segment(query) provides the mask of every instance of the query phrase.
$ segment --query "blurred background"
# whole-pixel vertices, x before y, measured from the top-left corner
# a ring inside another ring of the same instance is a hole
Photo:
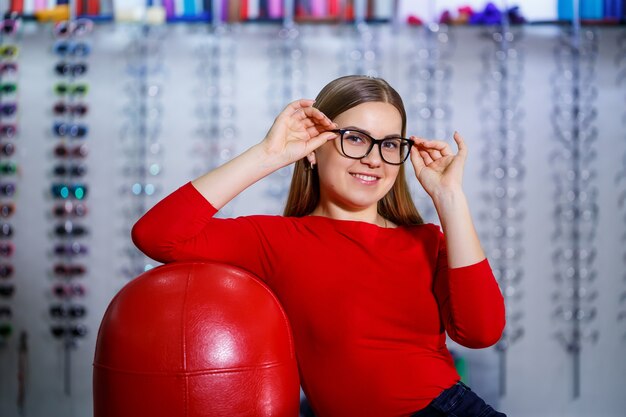
[[[314,96],[329,81],[346,73],[385,77],[403,96],[409,117],[408,133],[451,141],[455,129],[465,137],[469,150],[464,185],[481,238],[507,303],[507,328],[501,341],[491,349],[469,350],[448,342],[464,380],[485,399],[510,416],[624,416],[626,372],[626,33],[624,1],[395,1],[266,1],[164,0],[160,2],[134,0],[65,2],[30,0],[0,1],[4,16],[0,28],[0,416],[88,416],[92,414],[91,380],[93,354],[99,323],[110,300],[128,281],[157,264],[135,250],[128,232],[139,216],[171,191],[261,141],[278,112],[292,99]],[[218,215],[281,214],[292,169],[287,167],[249,188]],[[415,201],[425,220],[438,223],[433,207],[413,176],[408,175]]]

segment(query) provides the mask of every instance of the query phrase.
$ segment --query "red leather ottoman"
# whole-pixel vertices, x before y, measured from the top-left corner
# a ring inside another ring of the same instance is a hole
[[[277,299],[263,283],[248,272],[222,264],[185,262],[164,265],[149,271],[129,282],[112,300],[101,322],[96,345],[93,374],[94,417],[213,417],[258,416],[297,417],[299,404],[299,382],[292,337],[288,321]]]

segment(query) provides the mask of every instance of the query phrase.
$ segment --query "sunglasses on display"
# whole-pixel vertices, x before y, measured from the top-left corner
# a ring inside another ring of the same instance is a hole
[[[55,198],[62,199],[74,198],[78,200],[81,200],[85,198],[87,194],[87,187],[82,184],[52,184],[51,189],[52,196]]]
[[[158,97],[161,93],[161,85],[157,84],[153,84],[147,85],[133,81],[128,83],[124,87],[124,91],[132,98],[142,99],[147,97],[150,98],[154,98]]]
[[[81,138],[87,135],[88,131],[88,126],[81,124],[72,124],[61,122],[56,122],[53,127],[53,132],[56,136],[63,137],[68,136],[77,138]]]
[[[68,278],[81,276],[86,273],[86,269],[84,265],[78,264],[57,264],[53,266],[53,271],[56,276]]]
[[[54,155],[61,158],[70,157],[82,158],[86,157],[88,153],[88,149],[85,145],[69,146],[63,145],[65,144],[61,144],[54,148]]]
[[[88,106],[84,103],[70,104],[62,102],[58,102],[53,106],[53,111],[55,115],[64,115],[83,116],[87,114],[88,110]]]
[[[12,124],[1,124],[0,127],[0,137],[9,138],[15,137],[17,133],[17,129],[16,125]]]
[[[20,21],[15,19],[5,19],[1,21],[0,22],[0,32],[5,35],[12,35],[16,33],[21,25]]]
[[[0,144],[0,153],[3,157],[4,156],[8,157],[14,154],[15,150],[15,146],[13,143],[7,142],[9,143],[4,143]]]
[[[54,230],[55,235],[59,237],[77,237],[82,236],[88,233],[88,229],[81,225],[75,224],[70,221],[65,221],[64,223],[56,226]]]
[[[127,165],[122,168],[122,174],[129,176],[129,175],[136,176],[142,176],[146,175],[157,176],[161,173],[162,169],[161,165],[157,163],[152,163],[148,166],[140,165]]]
[[[3,197],[11,197],[15,194],[16,190],[16,187],[14,183],[0,183],[0,196]]]
[[[13,175],[17,173],[18,167],[17,169],[17,164],[13,162],[2,162],[4,163],[0,163],[0,175]]]
[[[13,328],[12,327],[10,324],[6,323],[2,323],[1,325],[0,323],[0,337],[6,338],[10,336],[12,333]]]
[[[13,275],[14,269],[13,265],[7,264],[0,264],[0,278],[5,279],[9,278]]]
[[[77,296],[85,296],[85,289],[82,285],[78,284],[56,284],[53,288],[53,292],[57,297],[64,298],[69,298]]]
[[[56,338],[68,337],[77,338],[86,336],[88,332],[87,327],[83,325],[76,325],[64,326],[59,325],[51,327],[51,331],[52,335]]]
[[[15,291],[15,289],[14,285],[0,285],[0,296],[7,298],[12,297]]]
[[[87,172],[87,166],[84,164],[75,164],[67,165],[59,164],[54,167],[53,170],[54,175],[64,177],[64,176],[79,177],[84,176]]]
[[[89,34],[93,29],[93,22],[88,19],[79,18],[79,19],[68,21],[61,21],[56,23],[53,29],[54,34],[56,37],[63,38],[71,36],[83,36]]]
[[[69,305],[55,304],[50,307],[49,311],[51,316],[55,318],[80,318],[86,316],[87,310],[85,306],[74,304],[76,305]]]
[[[160,127],[158,123],[144,123],[137,121],[137,122],[123,126],[121,133],[121,137],[123,141],[129,140],[134,142],[138,139],[150,141],[152,145],[158,145],[157,141],[160,135]],[[156,149],[150,149],[150,153],[155,154],[160,153],[160,149],[154,148]],[[143,120],[141,117],[136,120]]]
[[[13,45],[1,45],[0,48],[0,57],[5,59],[9,59],[16,58],[19,52],[19,48],[17,46]]]
[[[140,78],[144,78],[150,76],[155,76],[165,74],[167,73],[165,65],[161,64],[149,64],[142,63],[138,64],[131,64],[127,65],[126,71],[129,76]]]
[[[17,84],[13,82],[9,82],[11,83],[1,83],[0,86],[0,94],[11,94],[16,92],[17,90]]]
[[[67,95],[74,96],[74,95],[83,96],[87,94],[89,89],[88,85],[84,83],[71,84],[65,83],[58,83],[54,86],[54,90],[57,95],[63,96]]]
[[[63,40],[58,40],[53,46],[53,51],[58,55],[63,57],[67,56],[84,57],[88,56],[91,50],[90,45],[84,42],[79,42]]]
[[[158,192],[158,187],[153,184],[148,183],[148,184],[135,183],[131,185],[130,190],[132,194],[137,196],[142,195],[152,196],[153,195],[157,192]]]
[[[73,242],[68,244],[59,244],[55,245],[54,250],[55,255],[62,256],[70,256],[70,257],[82,255],[88,255],[88,246],[84,245],[77,242]]]
[[[15,211],[15,207],[14,203],[10,202],[8,203],[4,203],[0,204],[0,217],[7,218],[11,216],[14,212]]]
[[[73,217],[84,217],[87,213],[87,207],[84,203],[80,202],[70,201],[64,201],[66,202],[55,205],[53,209],[53,215],[58,218]]]
[[[18,64],[15,62],[4,62],[0,63],[0,75],[5,75],[17,73],[18,68]]]
[[[12,243],[8,242],[4,242],[0,243],[0,256],[7,257],[9,257],[13,255],[14,250],[14,246]]]
[[[83,75],[87,72],[88,68],[87,63],[74,63],[60,62],[55,66],[55,70],[58,75],[67,76],[78,76]]]
[[[11,116],[15,114],[17,110],[17,103],[0,103],[0,114],[4,116]]]
[[[13,231],[12,226],[8,223],[0,223],[0,238],[9,238],[13,235]]]

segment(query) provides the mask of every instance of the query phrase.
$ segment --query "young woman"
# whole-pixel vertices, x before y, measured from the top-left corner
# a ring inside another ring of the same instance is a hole
[[[492,345],[499,340],[505,323],[503,299],[477,237],[462,188],[462,176],[467,150],[461,135],[453,135],[459,150],[455,155],[446,142],[413,137],[405,139],[406,115],[400,95],[382,79],[349,75],[330,82],[314,100],[298,100],[288,105],[277,117],[264,140],[222,166],[179,188],[146,213],[133,228],[133,241],[144,253],[158,261],[211,260],[232,264],[252,272],[265,281],[281,301],[292,326],[302,386],[317,417],[468,416],[501,416],[460,382],[445,341],[445,332],[459,344],[476,349]],[[240,192],[270,173],[295,162],[294,172],[284,216],[249,216],[230,219],[214,219],[213,215]],[[443,230],[432,224],[424,224],[411,200],[405,178],[404,163],[409,158],[417,178],[434,202]]]

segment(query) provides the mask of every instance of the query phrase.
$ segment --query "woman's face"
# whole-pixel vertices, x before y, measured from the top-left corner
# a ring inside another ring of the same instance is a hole
[[[381,158],[378,145],[374,146],[367,156],[358,160],[345,157],[341,152],[340,140],[339,136],[334,140],[326,143],[315,151],[315,161],[317,165],[320,183],[320,204],[325,206],[329,204],[346,211],[356,211],[368,209],[375,210],[378,201],[386,195],[393,185],[399,172],[400,166],[387,164]],[[392,135],[397,136],[401,134],[402,120],[400,113],[392,104],[381,102],[367,102],[358,105],[340,114],[333,120],[340,129],[350,128],[364,132],[377,139]]]

